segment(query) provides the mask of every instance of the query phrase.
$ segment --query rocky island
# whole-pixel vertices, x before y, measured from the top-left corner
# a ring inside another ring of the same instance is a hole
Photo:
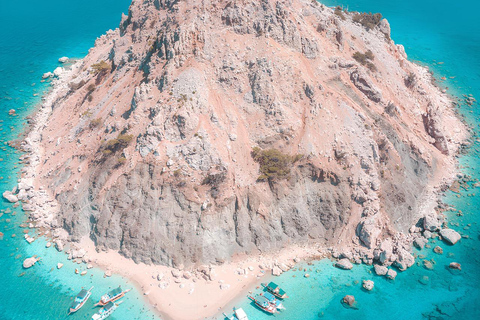
[[[18,187],[3,196],[11,202],[21,201],[34,224],[52,238],[59,251],[69,242],[71,259],[85,259],[133,278],[150,295],[161,312],[177,320],[212,315],[244,288],[248,272],[256,277],[259,270],[253,259],[261,261],[260,269],[278,274],[289,269],[295,260],[333,255],[341,268],[350,269],[353,263],[375,264],[380,273],[394,279],[396,274],[391,265],[402,271],[414,264],[411,245],[421,246],[436,231],[453,244],[460,238],[457,232],[445,228],[437,209],[438,192],[451,184],[456,176],[456,155],[467,136],[467,130],[456,115],[450,99],[436,87],[428,70],[409,61],[403,47],[391,41],[389,23],[380,16],[332,9],[314,1],[299,0],[223,1],[134,0],[118,28],[99,38],[86,57],[69,67],[56,69],[51,75],[53,89],[46,97],[23,144],[25,166]],[[208,286],[231,291],[198,312],[204,302],[196,293],[209,292],[215,294]],[[178,298],[168,310],[165,297],[155,296],[153,290],[171,290]],[[226,277],[235,271],[235,284],[217,283],[221,275]],[[160,270],[153,276],[159,287],[150,288],[152,270]],[[183,289],[194,282],[197,291]]]

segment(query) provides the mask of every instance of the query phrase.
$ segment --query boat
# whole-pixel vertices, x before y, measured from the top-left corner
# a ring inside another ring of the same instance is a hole
[[[69,309],[69,314],[71,314],[77,311],[81,308],[82,308],[85,303],[89,298],[91,295],[91,290],[94,288],[92,287],[88,290],[82,289],[77,295],[71,305]]]
[[[249,296],[247,297],[254,301],[255,305],[264,311],[271,314],[276,314],[274,313],[278,312],[276,307],[269,302],[264,296],[256,295],[258,296],[252,297],[254,296]]]
[[[268,283],[270,284],[262,284],[266,289],[269,292],[279,299],[283,299],[288,298],[288,297],[285,291],[281,289],[278,285],[273,282]]]
[[[248,317],[244,310],[241,308],[237,308],[239,309],[234,308],[234,315],[231,317],[227,316],[224,312],[223,314],[225,317],[226,318],[230,320],[248,320]]]
[[[111,315],[115,310],[123,301],[118,303],[110,302],[109,302],[96,313],[93,315],[91,319],[94,320],[101,320],[105,319]]]
[[[110,291],[106,294],[102,296],[100,300],[95,306],[105,306],[107,303],[116,301],[117,300],[123,297],[125,294],[126,293],[130,291],[130,289],[128,289],[124,291],[123,292],[120,286],[119,287],[114,289]]]
[[[275,296],[269,292],[263,292],[265,293],[261,293],[260,295],[265,297],[269,302],[270,304],[274,306],[279,310],[286,310],[286,309],[283,305],[282,301],[279,300],[275,298]]]

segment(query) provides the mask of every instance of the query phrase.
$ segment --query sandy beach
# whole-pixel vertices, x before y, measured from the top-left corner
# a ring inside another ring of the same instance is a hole
[[[114,251],[98,252],[90,239],[84,239],[79,245],[87,251],[88,258],[93,265],[107,271],[121,275],[131,280],[148,301],[151,306],[156,309],[163,319],[181,320],[206,319],[215,319],[215,316],[224,311],[229,312],[238,298],[243,298],[249,292],[260,286],[262,282],[268,282],[272,276],[271,265],[276,264],[289,269],[294,266],[294,256],[296,261],[312,258],[320,252],[314,249],[295,247],[280,251],[277,255],[237,256],[233,257],[231,262],[211,267],[211,280],[207,280],[206,275],[199,271],[210,266],[203,266],[190,271],[186,269],[182,270],[156,265],[138,264]]]

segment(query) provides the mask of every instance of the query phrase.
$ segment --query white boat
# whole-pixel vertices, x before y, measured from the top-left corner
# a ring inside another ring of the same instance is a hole
[[[101,320],[105,319],[110,316],[121,303],[120,301],[118,304],[113,302],[110,302],[100,309],[98,313],[94,314],[91,319],[94,320]]]
[[[234,314],[232,317],[228,317],[224,312],[224,316],[230,320],[248,320],[248,317],[244,310],[241,308],[237,308],[239,309],[234,308]]]

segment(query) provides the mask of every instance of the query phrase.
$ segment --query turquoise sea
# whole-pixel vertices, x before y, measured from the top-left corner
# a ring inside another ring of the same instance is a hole
[[[6,145],[6,141],[14,139],[25,129],[26,118],[40,101],[42,95],[48,88],[48,84],[40,82],[43,73],[55,69],[59,64],[57,59],[63,56],[74,57],[83,57],[94,43],[95,39],[109,29],[118,27],[122,12],[127,12],[130,0],[81,0],[62,1],[58,0],[38,1],[29,0],[17,1],[0,0],[0,20],[2,24],[0,31],[0,193],[15,186],[21,165],[17,161],[21,154]],[[119,285],[125,288],[131,288],[132,284],[117,276],[105,279],[101,270],[91,269],[86,276],[75,275],[74,268],[85,269],[85,265],[75,265],[66,259],[66,254],[56,252],[53,248],[45,249],[45,241],[40,239],[29,245],[23,238],[23,229],[20,225],[25,219],[24,213],[7,202],[0,200],[0,231],[4,234],[0,241],[0,319],[44,320],[65,319],[71,300],[83,286],[89,288],[95,286],[91,300],[77,313],[68,319],[90,319],[95,310],[92,304],[106,291]],[[152,319],[153,315],[139,294],[135,290],[127,294],[125,301],[110,319]],[[24,259],[35,254],[43,259],[33,267],[27,270],[22,270],[22,263]],[[8,116],[8,109],[16,109],[17,116]],[[58,262],[64,263],[64,267],[58,271],[55,267]]]
[[[460,234],[469,236],[452,247],[437,240],[430,243],[431,248],[426,248],[421,251],[414,249],[414,253],[434,262],[434,270],[428,270],[423,267],[422,259],[417,258],[418,264],[404,272],[400,272],[394,282],[375,275],[370,266],[355,266],[350,272],[334,268],[331,261],[325,260],[309,265],[305,264],[275,279],[290,295],[284,303],[287,310],[275,316],[266,315],[260,311],[247,299],[237,302],[236,306],[241,307],[255,320],[280,319],[300,319],[304,320],[325,319],[345,320],[360,319],[401,320],[427,319],[431,320],[450,319],[480,319],[480,191],[472,182],[467,190],[462,190],[460,195],[450,192],[445,195],[445,202],[462,212],[464,216],[457,216],[455,211],[447,213],[449,222]],[[470,107],[464,103],[464,94],[480,98],[480,23],[477,15],[480,10],[480,1],[418,0],[387,1],[377,0],[325,0],[321,2],[329,6],[342,5],[352,11],[380,12],[389,20],[392,30],[392,38],[396,43],[403,44],[410,59],[430,68],[442,87],[448,88],[448,92],[457,97],[460,103],[459,110],[474,130],[475,137],[479,134],[480,112],[477,103]],[[469,175],[474,179],[480,179],[480,143],[476,142],[459,160],[463,173]],[[357,309],[347,309],[339,302],[347,294],[354,295],[357,302]],[[373,280],[376,287],[370,292],[364,291],[361,286],[362,280]],[[451,272],[446,266],[453,261],[461,263],[462,272]],[[432,251],[437,244],[445,250],[442,256]],[[311,278],[305,278],[304,273],[309,273]],[[230,312],[233,305],[226,308]],[[447,81],[439,80],[445,76]]]
[[[449,213],[449,220],[460,233],[470,236],[452,247],[439,242],[417,252],[434,261],[434,270],[428,270],[419,265],[399,274],[394,282],[374,275],[369,266],[356,266],[350,271],[343,271],[333,268],[331,261],[325,260],[309,265],[304,265],[275,279],[289,292],[290,298],[285,301],[286,311],[273,317],[259,311],[245,298],[235,304],[243,307],[253,320],[274,319],[425,319],[480,319],[480,235],[478,209],[480,192],[471,183],[468,191],[463,189],[459,197],[453,193],[446,194],[445,201],[463,212],[460,217],[454,212]],[[0,191],[13,188],[21,168],[17,158],[22,155],[6,145],[6,141],[15,139],[25,126],[27,117],[38,103],[49,84],[40,82],[42,73],[56,69],[60,56],[83,57],[97,36],[118,25],[121,12],[127,11],[130,0],[13,1],[0,0],[0,76]],[[349,10],[380,12],[391,22],[393,40],[404,45],[410,58],[430,67],[439,80],[443,75],[449,80],[439,82],[461,101],[464,93],[480,98],[480,24],[476,15],[480,10],[480,3],[476,1],[416,0],[391,1],[369,0],[327,0],[324,4],[349,6]],[[90,319],[93,302],[105,291],[114,286],[133,287],[127,280],[117,277],[103,279],[103,271],[92,269],[83,277],[74,274],[75,265],[53,249],[45,249],[45,241],[39,239],[29,246],[23,238],[23,229],[19,226],[25,219],[23,212],[0,200],[0,230],[4,235],[0,242],[0,320],[21,319],[64,319],[71,299],[81,287],[95,285],[94,293],[89,304],[70,319]],[[137,291],[133,290],[111,319],[151,319],[155,318]],[[475,143],[460,160],[463,172],[477,179],[480,175],[479,144]],[[460,111],[478,134],[480,122],[478,104],[470,106],[460,103]],[[21,266],[22,260],[36,253],[43,259],[36,266],[25,271]],[[358,309],[346,309],[339,302],[345,294],[352,294],[356,297]],[[371,292],[362,291],[360,283],[363,279],[375,280],[375,289]],[[462,264],[462,272],[452,273],[446,267],[452,260]],[[436,255],[432,250],[436,244],[444,248],[444,255]],[[300,268],[306,268],[311,277],[306,279]],[[17,110],[17,116],[8,116],[8,109]],[[58,261],[66,265],[60,270],[54,269]]]

